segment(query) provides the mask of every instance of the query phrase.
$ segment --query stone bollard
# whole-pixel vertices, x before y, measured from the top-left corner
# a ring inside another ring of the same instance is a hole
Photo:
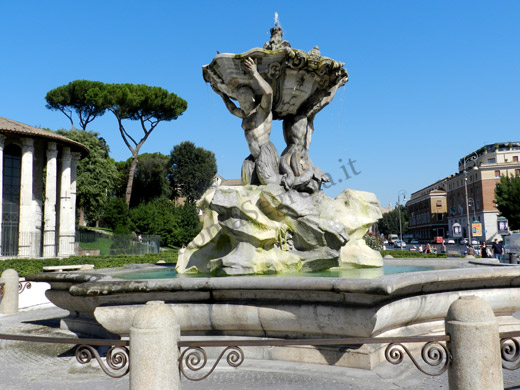
[[[0,281],[3,285],[3,293],[2,298],[0,304],[0,314],[13,314],[18,312],[19,302],[19,278],[18,274],[15,270],[11,269],[7,269],[1,274]]]
[[[180,337],[180,328],[176,321],[172,310],[161,301],[151,301],[137,311],[130,329],[130,390],[180,390],[180,379],[178,359],[179,355],[178,344]]]
[[[483,300],[475,296],[462,296],[449,307],[445,325],[446,334],[450,336],[448,347],[453,359],[448,370],[449,390],[503,390],[500,343],[498,326],[492,308]]]

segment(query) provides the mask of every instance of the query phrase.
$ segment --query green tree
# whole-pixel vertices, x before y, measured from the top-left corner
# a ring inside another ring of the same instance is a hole
[[[386,235],[391,234],[399,234],[399,211],[401,214],[401,225],[402,233],[405,234],[408,230],[408,217],[406,209],[403,205],[397,207],[393,210],[387,213],[383,214],[382,218],[378,222],[378,228],[379,232]]]
[[[501,176],[500,180],[497,184],[495,190],[495,200],[496,206],[502,216],[507,218],[510,229],[517,230],[515,229],[520,229],[520,177],[513,177]]]
[[[99,137],[98,133],[89,131],[73,130],[58,130],[57,133],[73,140],[79,142],[88,147],[90,154],[79,161],[77,171],[77,209],[79,212],[79,225],[85,225],[84,221],[87,220],[89,225],[97,225],[101,216],[101,212],[109,200],[109,195],[113,194],[117,174],[115,162],[109,155],[109,148],[104,139]]]
[[[77,80],[65,86],[56,88],[48,93],[47,104],[48,108],[62,111],[72,122],[72,111],[76,112],[80,118],[80,122],[85,126],[96,117],[104,114],[106,110],[112,112],[116,118],[120,134],[125,144],[132,154],[132,161],[130,166],[125,194],[125,201],[129,206],[131,197],[134,177],[138,162],[139,151],[150,135],[160,122],[177,119],[187,108],[187,102],[173,93],[159,87],[153,87],[145,85],[125,84],[107,84],[83,80]],[[126,120],[138,121],[142,131],[140,138],[132,136],[125,126]]]
[[[130,217],[135,231],[140,234],[157,235],[161,235],[161,245],[166,246],[179,246],[187,244],[200,232],[201,226],[195,205],[186,204],[182,206],[176,206],[170,199],[160,198],[148,203],[141,203],[137,207],[130,210]]]
[[[106,105],[104,91],[105,86],[102,82],[83,80],[77,80],[56,88],[47,93],[45,99],[47,103],[46,106],[48,109],[60,111],[70,120],[72,128],[74,128],[73,115],[74,111],[77,115],[82,129],[86,130],[87,125],[97,117],[102,116],[108,107]]]
[[[105,207],[103,211],[102,222],[103,226],[107,227],[118,233],[130,233],[131,229],[131,225],[128,206],[124,198],[111,198]]]
[[[170,154],[170,158],[171,174],[170,179],[173,192],[178,195],[186,197],[188,203],[193,203],[198,200],[211,184],[217,172],[217,166],[215,156],[213,152],[197,147],[192,142],[186,141],[174,147]]]
[[[112,112],[117,120],[120,134],[125,144],[132,154],[132,160],[128,175],[128,180],[125,195],[126,204],[130,204],[133,182],[138,162],[139,151],[150,135],[159,123],[163,121],[168,121],[177,119],[187,108],[187,102],[176,95],[160,87],[152,87],[145,85],[123,84],[108,84],[106,101],[108,106],[108,110]],[[140,139],[134,137],[126,130],[123,120],[134,120],[139,122],[142,131],[142,135]]]
[[[130,209],[143,202],[147,203],[154,199],[164,197],[169,199],[171,190],[168,178],[169,166],[169,157],[160,153],[145,153],[139,156],[139,163],[135,173],[132,191],[132,196],[130,204]],[[131,158],[119,164],[120,173],[120,177],[127,177],[132,160]],[[125,190],[120,187],[118,194],[123,195]]]

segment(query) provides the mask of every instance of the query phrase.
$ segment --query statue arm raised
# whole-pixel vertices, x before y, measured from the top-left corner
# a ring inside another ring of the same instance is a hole
[[[271,111],[273,98],[273,91],[270,85],[262,77],[259,73],[256,65],[253,59],[247,57],[244,62],[245,66],[248,71],[253,77],[257,82],[259,86],[259,91],[262,97],[260,105],[261,105],[263,109],[267,111]]]
[[[323,96],[319,102],[311,107],[306,114],[306,115],[310,117],[315,115],[332,101],[337,91],[340,87],[345,85],[348,80],[348,76],[344,76]]]
[[[212,85],[213,90],[220,96],[225,104],[226,108],[230,111],[230,113],[240,118],[244,118],[245,116],[242,110],[235,105],[228,96],[213,86]]]

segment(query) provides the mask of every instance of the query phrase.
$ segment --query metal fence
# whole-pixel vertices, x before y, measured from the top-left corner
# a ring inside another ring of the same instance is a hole
[[[128,255],[126,254],[140,255],[152,253],[159,253],[160,243],[160,236],[156,235],[119,234],[112,234],[101,232],[78,230],[76,233],[76,242],[77,248],[76,253],[80,255],[84,254],[113,255]]]
[[[60,238],[56,236],[51,239],[46,236],[42,243],[42,236],[41,232],[14,232],[17,234],[2,234],[2,240],[0,250],[0,257],[23,257],[30,258],[78,255],[140,255],[152,253],[159,253],[160,245],[160,236],[156,235],[114,234],[81,230],[79,230],[69,236]]]
[[[447,370],[453,358],[446,344],[451,338],[447,335],[440,336],[425,336],[403,337],[363,338],[321,339],[265,340],[219,340],[179,341],[178,346],[182,352],[179,358],[179,370],[186,379],[193,381],[199,381],[208,377],[223,359],[230,367],[238,367],[244,362],[245,355],[241,347],[256,346],[270,347],[275,346],[294,346],[298,345],[321,346],[325,345],[346,346],[369,344],[375,344],[386,345],[385,352],[386,361],[395,365],[401,364],[407,356],[420,371],[427,375],[434,376],[440,375]],[[106,374],[114,378],[119,378],[129,373],[129,350],[130,340],[67,338],[0,334],[0,340],[7,340],[28,342],[76,345],[76,358],[79,363],[86,364],[95,359]],[[520,368],[520,343],[517,339],[520,335],[519,331],[513,332],[503,332],[499,334],[501,348],[502,368],[509,370],[515,370]],[[191,375],[199,372],[206,367],[208,360],[204,347],[219,347],[224,348],[209,370],[205,370],[204,374],[196,376]],[[416,357],[404,344],[422,344],[420,358]],[[103,359],[96,348],[102,346],[110,348]]]
[[[1,248],[1,256],[6,257],[14,257],[18,256],[25,257],[38,257],[42,256],[42,238],[40,232],[19,232],[13,229],[2,231]],[[4,229],[4,226],[1,227]]]

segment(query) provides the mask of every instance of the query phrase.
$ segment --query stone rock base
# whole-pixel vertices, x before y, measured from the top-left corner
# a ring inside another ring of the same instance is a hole
[[[208,190],[199,204],[204,213],[204,227],[198,236],[180,253],[176,268],[179,273],[208,273],[229,275],[304,272],[320,271],[346,264],[357,266],[381,267],[383,263],[380,253],[373,250],[365,244],[363,237],[369,227],[381,217],[379,203],[374,194],[347,189],[335,199],[329,198],[322,192],[310,194],[286,189],[279,185],[224,186]]]

